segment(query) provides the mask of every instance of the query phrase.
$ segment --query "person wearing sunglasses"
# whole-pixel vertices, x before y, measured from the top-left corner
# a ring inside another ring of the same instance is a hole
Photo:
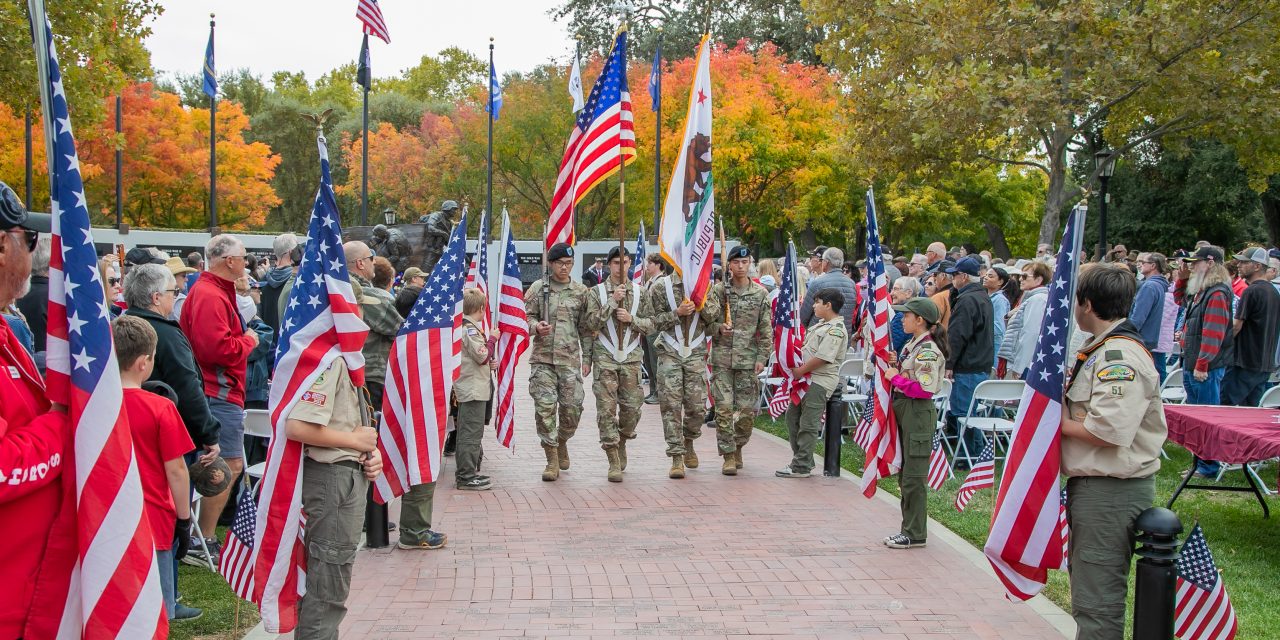
[[[21,637],[33,601],[33,585],[42,580],[64,581],[74,560],[75,548],[48,544],[61,538],[54,533],[55,520],[62,504],[61,461],[70,442],[70,426],[64,407],[51,405],[34,361],[5,322],[0,324],[0,405],[0,469],[5,470],[5,480],[0,483],[0,530],[4,530],[11,549],[21,549],[21,553],[9,553],[0,570],[0,637]],[[41,233],[50,232],[50,216],[28,212],[11,188],[0,182],[0,308],[7,308],[26,292],[32,267],[32,254]],[[38,471],[13,473],[14,469]],[[57,570],[61,575],[48,575]]]

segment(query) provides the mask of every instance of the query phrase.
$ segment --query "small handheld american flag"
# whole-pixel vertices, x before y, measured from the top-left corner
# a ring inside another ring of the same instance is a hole
[[[495,357],[498,364],[495,422],[497,439],[503,446],[511,448],[513,439],[515,416],[514,392],[515,382],[515,370],[520,357],[529,345],[529,327],[523,299],[518,259],[509,217],[504,208],[501,246],[504,253],[502,277],[499,287],[498,308],[498,338]]]
[[[1178,575],[1175,602],[1175,635],[1183,640],[1229,640],[1235,637],[1237,629],[1237,621],[1233,606],[1230,601],[1200,525],[1197,523],[1185,542],[1176,565]]]
[[[241,599],[250,599],[253,591],[253,574],[251,560],[254,544],[254,530],[257,510],[256,499],[250,487],[245,486],[238,499],[234,521],[228,532],[219,560],[218,571],[228,582],[234,593]]]
[[[633,263],[630,276],[633,283],[638,285],[642,284],[645,266],[646,254],[646,245],[645,228],[642,221],[640,227],[637,237],[636,246],[634,254],[634,263]]]
[[[939,490],[952,475],[946,455],[942,445],[942,431],[935,431],[933,439],[929,465],[926,482],[928,487],[934,490]]]
[[[966,479],[958,491],[955,502],[955,508],[962,513],[977,490],[994,487],[994,452],[992,442],[988,439]]]
[[[802,347],[805,329],[799,322],[797,300],[795,246],[790,242],[781,270],[781,281],[773,313],[774,361],[782,380],[767,403],[770,416],[777,420],[791,405],[800,403],[808,389],[810,376],[794,377],[791,370],[803,364]]]
[[[482,211],[479,234],[477,240],[477,248],[473,256],[468,270],[464,288],[473,287],[480,289],[485,295],[486,300],[489,300],[489,283],[488,248],[491,239],[490,216],[487,211]],[[487,339],[491,334],[492,321],[490,308],[486,306],[483,312],[481,325]]]

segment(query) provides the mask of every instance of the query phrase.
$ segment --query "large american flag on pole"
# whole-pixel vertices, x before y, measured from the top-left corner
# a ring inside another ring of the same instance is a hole
[[[145,503],[127,415],[123,409],[123,393],[103,285],[100,277],[80,167],[51,29],[40,3],[31,3],[32,32],[38,64],[48,154],[52,220],[52,248],[50,258],[47,357],[47,391],[50,402],[64,404],[73,429],[73,442],[65,450],[61,464],[61,485],[66,508],[59,517],[71,530],[54,530],[63,545],[78,547],[68,582],[48,585],[50,597],[56,592],[60,599],[44,602],[43,606],[63,606],[58,638],[165,638],[168,629],[155,559],[154,535],[144,514]],[[29,629],[27,637],[52,637],[54,631]],[[10,549],[13,554],[32,550]]]
[[[434,267],[422,291],[396,337],[389,355],[378,446],[384,461],[383,473],[374,482],[374,498],[383,504],[403,494],[413,486],[435,481],[440,471],[442,447],[453,384],[457,379],[461,359],[462,293],[465,279],[466,213],[450,233],[446,249]]]
[[[363,25],[363,33],[383,39],[389,45],[389,32],[377,0],[358,0],[356,15]]]
[[[472,257],[465,281],[464,288],[473,287],[480,289],[489,300],[489,284],[488,249],[490,241],[490,214],[486,211],[482,211],[478,238],[475,252]],[[483,313],[481,325],[487,339],[491,334],[492,321],[490,308],[486,306]]]
[[[886,375],[891,350],[889,338],[889,289],[879,239],[873,189],[868,189],[866,196],[866,211],[869,320],[872,324],[872,342],[867,351],[870,362],[874,364],[871,393],[867,401],[874,406],[872,425],[869,436],[865,468],[862,478],[863,492],[867,497],[874,496],[878,479],[893,475],[901,468],[901,451],[895,418],[890,408],[890,388]]]
[[[1086,210],[1078,205],[1069,217],[1058,254],[1044,318],[1031,366],[1024,378],[1027,384],[1015,418],[1014,437],[1007,456],[997,494],[991,529],[984,551],[1010,597],[1025,600],[1037,594],[1047,581],[1047,570],[1064,568],[1060,525],[1060,435],[1066,359],[1081,233]]]
[[[594,187],[619,170],[624,160],[628,165],[635,160],[635,139],[632,106],[626,77],[626,29],[625,24],[618,32],[610,53],[584,107],[578,114],[562,159],[553,194],[545,243],[549,247],[561,242],[576,244],[574,208]]]
[[[497,302],[498,338],[496,347],[497,379],[495,423],[497,439],[504,446],[510,448],[513,440],[515,416],[514,394],[516,369],[519,359],[529,345],[529,328],[524,304],[518,257],[509,218],[504,208],[502,238],[501,242],[504,257]]]
[[[795,250],[794,243],[789,243],[786,255],[781,268],[779,291],[773,311],[774,359],[781,381],[768,401],[768,410],[771,417],[777,419],[793,404],[799,404],[809,387],[810,375],[795,378],[791,371],[803,363],[802,348],[805,330],[798,317]]]
[[[269,396],[269,405],[273,430],[262,479],[254,533],[252,601],[258,604],[266,631],[285,634],[296,627],[298,599],[305,589],[306,551],[302,542],[304,516],[301,503],[303,444],[287,437],[285,423],[294,406],[320,375],[339,357],[343,358],[355,386],[364,386],[363,347],[369,328],[360,318],[342,248],[340,217],[333,191],[325,138],[318,136],[321,179],[311,216],[302,261],[284,313]]]
[[[233,524],[229,530],[219,558],[218,571],[227,581],[233,591],[239,598],[248,600],[252,597],[253,583],[253,574],[251,562],[254,544],[254,532],[257,516],[256,499],[251,488],[246,484],[239,496]]]
[[[633,283],[640,286],[643,282],[646,257],[646,248],[647,242],[645,232],[644,223],[641,222],[637,237],[634,255],[634,262],[632,266],[630,277]]]
[[[1237,629],[1237,619],[1224,585],[1207,544],[1201,527],[1197,522],[1180,551],[1180,557],[1176,564],[1177,574],[1177,589],[1175,599],[1175,635],[1183,640],[1229,640],[1235,637]]]

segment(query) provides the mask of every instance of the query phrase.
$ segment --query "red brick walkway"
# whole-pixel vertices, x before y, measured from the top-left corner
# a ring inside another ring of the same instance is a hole
[[[669,480],[658,407],[646,405],[624,483],[606,482],[607,461],[598,446],[591,391],[580,429],[570,444],[573,467],[552,484],[539,480],[544,458],[536,440],[526,393],[518,390],[519,423],[514,454],[486,439],[484,471],[496,484],[489,492],[460,492],[453,489],[451,458],[436,494],[434,528],[449,534],[449,546],[438,551],[364,550],[358,556],[343,638],[650,637],[683,638],[1049,638],[1061,635],[1029,606],[1006,603],[996,581],[934,531],[928,549],[893,552],[879,542],[900,523],[895,503],[864,499],[848,479],[783,480],[772,476],[791,457],[787,445],[757,432],[745,452],[746,468],[736,477],[721,476],[712,432],[696,441],[704,464],[681,481]]]

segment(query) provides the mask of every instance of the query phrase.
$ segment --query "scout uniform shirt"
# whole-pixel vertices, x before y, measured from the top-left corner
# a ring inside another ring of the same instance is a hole
[[[921,391],[931,397],[939,391],[943,385],[945,369],[945,358],[930,334],[926,333],[912,338],[904,347],[899,369],[901,374],[918,383]],[[909,398],[914,396],[905,393]]]
[[[628,280],[625,284],[625,294],[620,304],[613,300],[613,293],[619,286],[610,278],[604,282],[589,289],[586,295],[587,307],[583,329],[594,335],[592,362],[607,364],[640,364],[643,360],[643,351],[640,347],[641,338],[653,330],[653,324],[649,302],[642,288]],[[624,307],[633,317],[632,323],[624,325],[615,319],[614,310]]]
[[[1100,337],[1091,338],[1078,353],[1085,361],[1068,384],[1065,407],[1072,419],[1081,421],[1091,434],[1115,446],[1097,447],[1076,438],[1062,438],[1061,449],[1062,471],[1067,477],[1100,476],[1119,478],[1144,478],[1154,475],[1160,467],[1159,453],[1167,434],[1167,425],[1159,395],[1159,379],[1150,356],[1136,331],[1133,339],[1115,334],[1118,328],[1133,326],[1123,320]]]
[[[529,364],[581,367],[582,355],[591,353],[590,335],[580,329],[585,312],[587,288],[580,283],[572,280],[568,283],[550,282],[549,318],[543,318],[542,288],[546,283],[540,279],[530,286],[524,297],[526,312],[530,327],[531,344]],[[534,325],[540,321],[547,321],[553,330],[546,336],[537,336]]]
[[[821,321],[809,328],[802,349],[803,362],[813,358],[820,358],[825,363],[811,373],[810,381],[811,385],[820,385],[829,395],[839,387],[839,368],[847,351],[848,337],[843,317],[838,314],[829,320]]]
[[[288,418],[321,425],[327,428],[345,432],[354,432],[357,427],[371,425],[368,407],[360,391],[352,382],[345,359],[338,356],[304,393],[290,411]],[[359,461],[363,453],[351,449],[320,447],[304,445],[305,455],[318,462],[331,463],[346,461]]]
[[[714,370],[728,369],[751,370],[758,364],[767,364],[773,349],[771,315],[767,289],[749,280],[745,288],[728,286],[728,300],[730,311],[730,319],[733,329],[730,336],[722,336],[719,331],[724,325],[724,313],[720,314],[715,322],[711,323],[709,331],[712,337],[712,366]],[[709,296],[723,302],[726,283],[718,283]]]
[[[474,321],[464,317],[462,329],[463,333],[461,367],[459,377],[453,388],[458,402],[487,401],[491,399],[491,371],[488,364],[489,358],[478,359],[481,352],[488,344],[482,327]]]

